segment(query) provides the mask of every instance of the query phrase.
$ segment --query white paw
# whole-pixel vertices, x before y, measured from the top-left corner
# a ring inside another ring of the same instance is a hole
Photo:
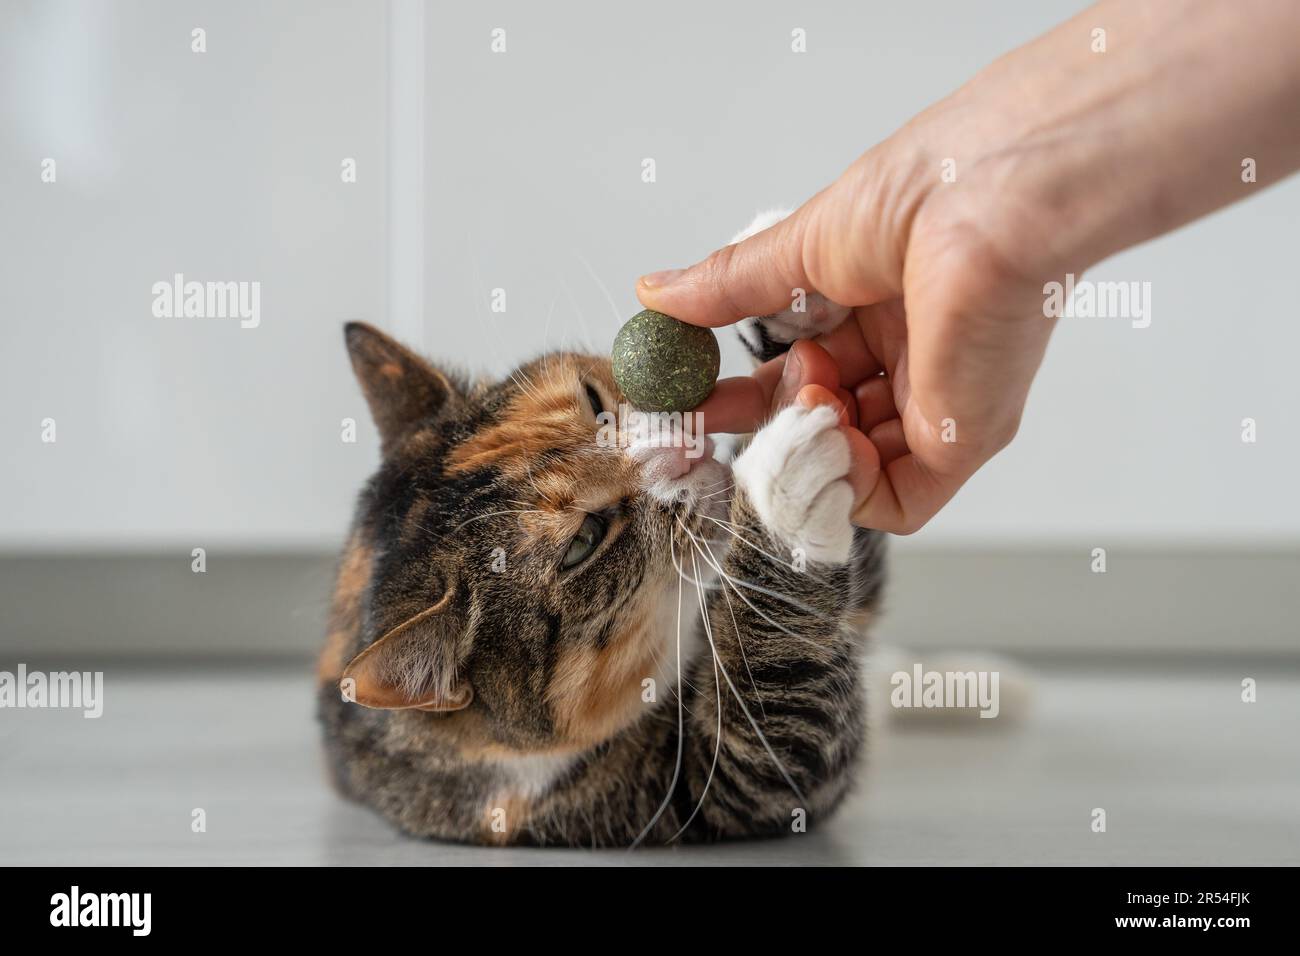
[[[757,432],[747,449],[738,457],[733,466],[734,477],[768,531],[793,551],[798,548],[810,562],[843,563],[849,559],[854,531],[850,518],[854,495],[848,479],[850,456],[848,440],[838,429],[838,414],[828,405],[810,409],[795,404],[785,409]]]
[[[781,312],[766,316],[745,318],[737,327],[740,334],[755,355],[763,355],[765,351],[758,326],[762,326],[770,340],[784,344],[807,338],[812,338],[835,329],[849,316],[851,309],[833,302],[816,292],[791,290],[791,306]],[[791,211],[786,209],[775,209],[759,213],[748,227],[734,236],[729,244],[736,244],[785,219]]]

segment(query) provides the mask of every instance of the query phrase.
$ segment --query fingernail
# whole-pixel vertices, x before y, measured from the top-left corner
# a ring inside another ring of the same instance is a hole
[[[840,425],[849,424],[848,417],[848,410],[841,397],[830,392],[825,387],[814,384],[810,384],[800,389],[796,396],[796,401],[805,408],[813,409],[821,405],[827,405],[835,410],[840,419]],[[829,394],[830,400],[826,400]]]
[[[792,348],[786,354],[781,380],[774,396],[774,404],[776,408],[781,408],[790,403],[797,394],[802,373],[802,362],[796,349]]]
[[[782,386],[796,386],[802,374],[802,361],[797,350],[792,348],[787,353],[782,376]]]
[[[653,289],[669,285],[676,281],[676,279],[682,275],[685,270],[681,269],[671,269],[652,273],[641,277],[640,281],[643,286]]]

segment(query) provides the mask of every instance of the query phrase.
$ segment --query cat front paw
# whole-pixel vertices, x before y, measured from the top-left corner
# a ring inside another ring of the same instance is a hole
[[[744,318],[737,326],[743,344],[758,361],[764,362],[784,353],[794,341],[815,337],[834,330],[848,318],[852,309],[834,303],[817,293],[808,293],[802,302],[796,303],[803,311],[797,310],[795,306],[773,315]]]
[[[849,559],[855,531],[850,519],[854,495],[849,481],[850,457],[849,442],[839,428],[839,416],[833,408],[823,405],[810,409],[797,404],[783,410],[755,434],[753,440],[732,466],[735,478],[760,521],[774,538],[793,552],[799,551],[810,561],[841,564]]]

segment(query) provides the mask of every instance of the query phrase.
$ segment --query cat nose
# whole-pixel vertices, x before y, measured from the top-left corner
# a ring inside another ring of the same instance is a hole
[[[702,462],[712,460],[715,449],[714,441],[705,435],[689,442],[683,441],[656,442],[651,440],[638,441],[629,448],[630,456],[641,463],[645,478],[651,482],[680,479],[688,475],[695,466]]]

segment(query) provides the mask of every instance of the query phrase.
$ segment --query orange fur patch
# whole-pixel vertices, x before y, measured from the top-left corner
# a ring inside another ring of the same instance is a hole
[[[603,741],[628,724],[642,709],[642,681],[659,676],[659,651],[645,616],[629,613],[630,627],[612,638],[604,648],[581,646],[565,652],[558,661],[547,696],[552,708],[557,729],[563,739],[586,746]]]
[[[329,628],[325,645],[318,660],[317,678],[320,684],[338,681],[348,661],[349,646],[357,631],[362,596],[370,581],[370,569],[373,551],[355,536],[347,544],[338,572],[329,617]]]
[[[459,757],[467,761],[488,763],[528,756],[568,756],[579,752],[583,748],[573,744],[558,744],[552,747],[520,749],[499,742],[482,714],[472,710],[449,714],[440,720],[436,729],[439,740],[455,748]]]
[[[581,382],[586,381],[599,383],[601,392],[613,402],[619,401],[619,393],[613,381],[609,359],[565,354],[551,357],[547,365],[535,365],[520,372],[517,381],[520,389],[509,401],[499,421],[461,444],[449,457],[449,470],[457,472],[488,466],[497,467],[513,478],[528,477],[531,470],[549,450],[565,452],[591,444],[594,429],[584,414],[574,415],[575,409],[585,413],[586,399]]]
[[[549,357],[548,364],[523,370],[517,378],[519,389],[508,402],[498,421],[462,442],[448,456],[447,468],[452,474],[490,466],[521,486],[520,526],[531,538],[559,547],[576,533],[584,511],[599,511],[639,491],[639,468],[618,450],[599,446],[583,383],[595,384],[611,413],[622,398],[613,380],[609,360],[569,354]]]

